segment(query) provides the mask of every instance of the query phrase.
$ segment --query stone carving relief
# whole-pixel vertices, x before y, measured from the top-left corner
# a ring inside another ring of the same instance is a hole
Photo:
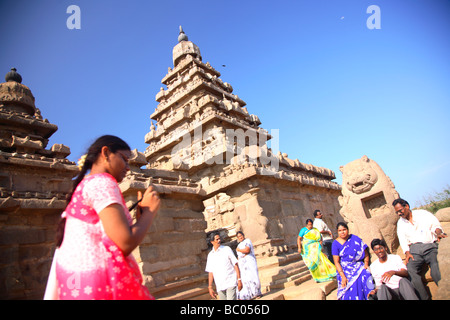
[[[396,252],[398,248],[398,241],[396,231],[396,225],[398,218],[391,204],[399,195],[390,179],[376,162],[370,159],[366,156],[339,167],[343,175],[342,182],[343,186],[342,191],[342,196],[338,197],[341,208],[340,213],[349,226],[350,232],[361,237],[368,246],[374,238],[380,238],[385,240],[391,252]]]
[[[345,182],[344,186],[351,192],[357,194],[361,194],[370,191],[379,178],[376,172],[371,166],[367,157],[368,156],[363,156],[362,161],[354,162],[348,164],[347,170],[343,171]]]

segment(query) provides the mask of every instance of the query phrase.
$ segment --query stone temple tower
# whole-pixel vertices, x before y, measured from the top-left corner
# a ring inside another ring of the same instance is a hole
[[[332,181],[336,176],[332,170],[289,159],[287,155],[267,146],[268,141],[274,142],[275,134],[262,128],[259,117],[249,113],[245,102],[235,94],[231,85],[220,78],[221,74],[208,63],[204,62],[199,47],[190,41],[180,26],[178,42],[173,49],[173,65],[162,79],[163,86],[155,97],[158,104],[151,116],[150,130],[144,138],[148,146],[143,154],[135,150],[131,165],[133,169],[121,185],[125,199],[131,203],[136,197],[136,190],[142,190],[152,182],[163,198],[161,210],[145,241],[134,253],[141,266],[147,286],[155,297],[167,299],[194,299],[208,294],[207,275],[204,270],[208,251],[206,235],[213,231],[220,231],[223,240],[235,246],[236,232],[240,230],[254,243],[263,291],[283,286],[287,282],[300,282],[310,275],[297,250],[296,242],[298,233],[307,218],[312,218],[313,210],[320,209],[325,215],[325,220],[330,227],[343,220],[339,213],[340,186]]]
[[[46,149],[50,137],[57,131],[58,127],[42,117],[40,110],[35,106],[35,99],[29,88],[23,84],[21,76],[14,67],[5,77],[6,82],[0,84],[0,253],[0,299],[42,299],[55,245],[55,229],[61,213],[66,205],[66,194],[71,190],[72,184],[71,180],[78,172],[77,166],[66,158],[70,153],[69,147],[61,144],[54,144],[50,149]]]
[[[178,43],[173,49],[173,60],[174,68],[169,68],[168,74],[162,79],[162,83],[168,87],[165,91],[163,87],[156,96],[156,100],[159,104],[154,112],[150,117],[157,123],[157,129],[152,122],[151,131],[145,136],[145,142],[149,144],[145,152],[146,159],[152,168],[184,171],[200,179],[206,175],[211,176],[210,171],[218,173],[230,162],[234,156],[243,152],[252,142],[257,146],[261,133],[264,142],[270,138],[265,130],[259,127],[260,122],[257,116],[249,114],[245,107],[246,103],[233,93],[232,85],[221,80],[220,73],[208,63],[203,63],[199,47],[191,42],[180,26],[180,34],[178,38]]]

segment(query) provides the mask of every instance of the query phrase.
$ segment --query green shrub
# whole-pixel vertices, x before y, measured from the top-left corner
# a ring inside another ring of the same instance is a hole
[[[425,204],[420,206],[419,208],[428,210],[434,214],[439,210],[443,208],[450,207],[450,187],[448,184],[441,192],[437,192],[433,195],[429,195],[426,199],[424,196],[424,200]]]

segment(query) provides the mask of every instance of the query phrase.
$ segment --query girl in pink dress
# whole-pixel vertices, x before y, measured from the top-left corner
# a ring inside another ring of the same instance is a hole
[[[130,254],[143,239],[159,208],[160,201],[157,193],[150,186],[143,195],[138,191],[138,198],[142,199],[137,208],[137,222],[132,225],[132,220],[118,185],[129,169],[128,160],[131,154],[129,146],[122,139],[112,136],[102,136],[90,147],[80,173],[74,183],[74,191],[69,197],[69,203],[62,216],[56,250],[44,299],[153,299],[148,290],[142,283],[143,279],[134,257]]]

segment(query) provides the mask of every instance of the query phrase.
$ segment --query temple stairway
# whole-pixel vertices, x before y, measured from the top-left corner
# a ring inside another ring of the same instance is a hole
[[[308,268],[302,260],[299,253],[290,253],[278,256],[274,256],[258,259],[258,267],[261,284],[261,290],[263,294],[262,300],[266,295],[268,300],[276,297],[276,293],[291,287],[297,287],[301,284],[311,280],[312,278]],[[177,282],[157,289],[153,294],[158,300],[210,300],[207,281],[207,274],[199,276],[183,280]]]
[[[311,279],[311,275],[305,263],[302,261],[299,253],[291,253],[287,254],[284,254],[280,256],[275,256],[258,259],[258,264],[259,276],[261,284],[261,290],[263,294],[274,290],[287,288],[287,287],[301,284],[301,283]]]

